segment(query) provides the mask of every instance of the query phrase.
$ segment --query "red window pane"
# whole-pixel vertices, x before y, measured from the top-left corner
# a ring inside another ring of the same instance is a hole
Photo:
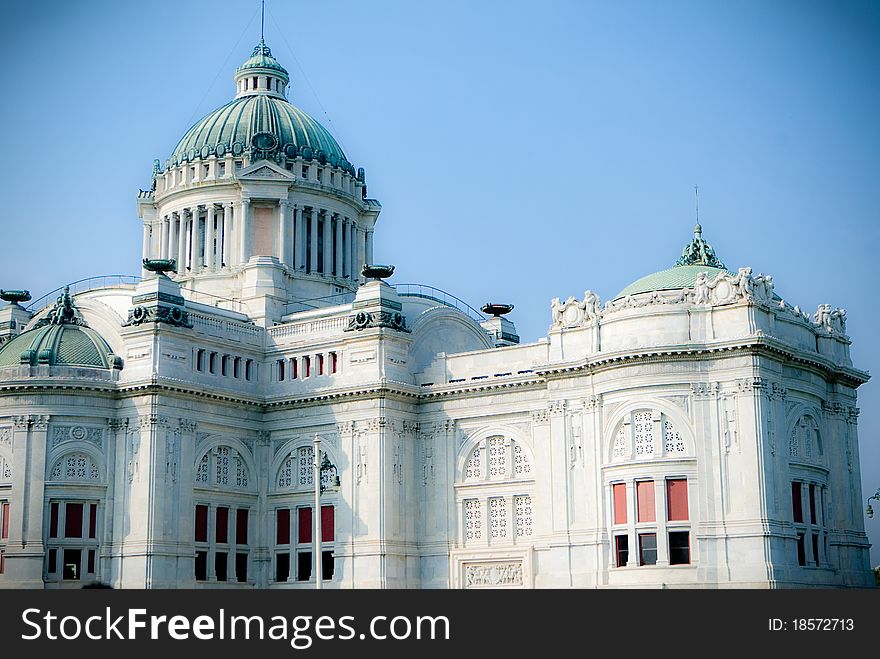
[[[312,510],[310,507],[298,508],[298,543],[312,543]]]
[[[195,512],[195,542],[207,542],[208,538],[208,505],[197,505]]]
[[[87,557],[87,573],[91,574],[95,574],[95,565],[96,553],[94,549],[89,549]]]
[[[65,528],[64,537],[69,538],[83,538],[83,503],[67,503],[65,507]]]
[[[613,511],[614,524],[627,524],[627,514],[626,505],[627,501],[626,490],[626,485],[623,483],[617,483],[612,486],[613,492]]]
[[[334,507],[330,505],[321,507],[321,520],[322,532],[321,536],[323,542],[334,542],[335,522],[335,514]]]
[[[236,544],[248,544],[248,525],[249,509],[238,509],[236,515]]]
[[[637,489],[638,522],[652,522],[656,521],[654,487],[654,481],[641,481],[636,483]]]
[[[688,520],[688,502],[687,479],[671,479],[666,481],[667,491],[667,516],[670,521]]]
[[[298,360],[295,358],[291,358],[290,362],[291,374],[291,379],[298,379]]]
[[[57,502],[56,502],[50,503],[50,538],[57,538],[58,534],[59,505]]]
[[[302,358],[302,377],[306,378],[310,377],[310,358],[307,356]]]
[[[324,355],[320,354],[316,356],[317,362],[317,369],[318,375],[324,375]]]
[[[793,522],[803,523],[802,497],[801,494],[801,482],[793,482],[792,487]]]
[[[8,538],[9,532],[9,503],[4,502],[0,508],[0,519],[2,519],[2,527],[0,527],[0,538],[4,539]]]
[[[224,543],[228,542],[228,529],[229,507],[218,507],[216,510],[216,517],[215,540],[219,543]]]
[[[285,545],[290,543],[290,509],[278,509],[276,515],[276,544],[285,544]]]
[[[97,504],[93,503],[89,505],[89,538],[92,539],[96,538],[97,514]]]
[[[338,368],[338,356],[336,352],[332,352],[328,354],[330,359],[329,370],[332,375],[337,372]]]

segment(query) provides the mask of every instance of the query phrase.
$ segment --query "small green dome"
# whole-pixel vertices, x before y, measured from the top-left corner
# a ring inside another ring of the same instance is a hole
[[[289,78],[287,70],[272,56],[271,51],[261,38],[261,42],[255,47],[251,57],[238,67],[237,72],[245,71],[251,69],[269,69],[277,71],[283,74],[285,78]]]
[[[106,341],[95,331],[86,327],[70,324],[49,324],[23,333],[9,341],[0,348],[0,367],[28,364],[35,366],[40,364],[62,366],[104,368],[119,368],[118,358],[113,356],[112,351]]]
[[[723,272],[730,272],[724,269],[701,265],[688,265],[686,266],[678,266],[642,277],[625,288],[613,299],[617,299],[636,294],[656,291],[689,288],[693,287],[699,273],[706,272],[710,280]]]

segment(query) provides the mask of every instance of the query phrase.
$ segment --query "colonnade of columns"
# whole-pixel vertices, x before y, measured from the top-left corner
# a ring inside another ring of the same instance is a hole
[[[143,255],[147,258],[176,258],[178,274],[206,272],[214,272],[244,263],[253,255],[254,233],[253,205],[263,205],[248,199],[237,201],[185,208],[167,213],[156,223],[144,225]],[[352,219],[340,213],[312,206],[305,206],[281,200],[275,208],[274,218],[273,255],[297,272],[341,278],[357,279],[364,264],[373,262],[373,231],[362,228]]]

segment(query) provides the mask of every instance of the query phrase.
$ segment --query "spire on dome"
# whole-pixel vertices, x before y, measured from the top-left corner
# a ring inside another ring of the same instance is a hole
[[[685,246],[681,256],[674,265],[677,266],[682,266],[703,265],[715,268],[726,269],[725,265],[718,259],[711,245],[702,238],[702,230],[701,226],[698,222],[694,228],[694,240]]]

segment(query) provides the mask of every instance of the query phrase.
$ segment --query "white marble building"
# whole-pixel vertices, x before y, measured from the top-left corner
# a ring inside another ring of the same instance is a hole
[[[486,318],[455,298],[429,287],[395,286],[360,273],[371,257],[381,204],[367,197],[364,172],[353,167],[329,132],[286,100],[289,77],[262,41],[235,74],[236,97],[189,129],[168,161],[154,165],[152,188],[137,195],[146,263],[140,279],[88,282],[27,309],[8,291],[0,322],[0,587],[76,587],[95,579],[120,587],[314,588],[312,459],[315,434],[339,474],[322,495],[322,573],[329,588],[735,587],[858,586],[871,585],[859,479],[856,390],[869,376],[851,365],[844,311],[823,304],[813,316],[780,299],[770,276],[726,269],[697,229],[676,266],[640,279],[602,305],[594,293],[550,304],[548,337],[521,345],[513,324],[501,316]]]

